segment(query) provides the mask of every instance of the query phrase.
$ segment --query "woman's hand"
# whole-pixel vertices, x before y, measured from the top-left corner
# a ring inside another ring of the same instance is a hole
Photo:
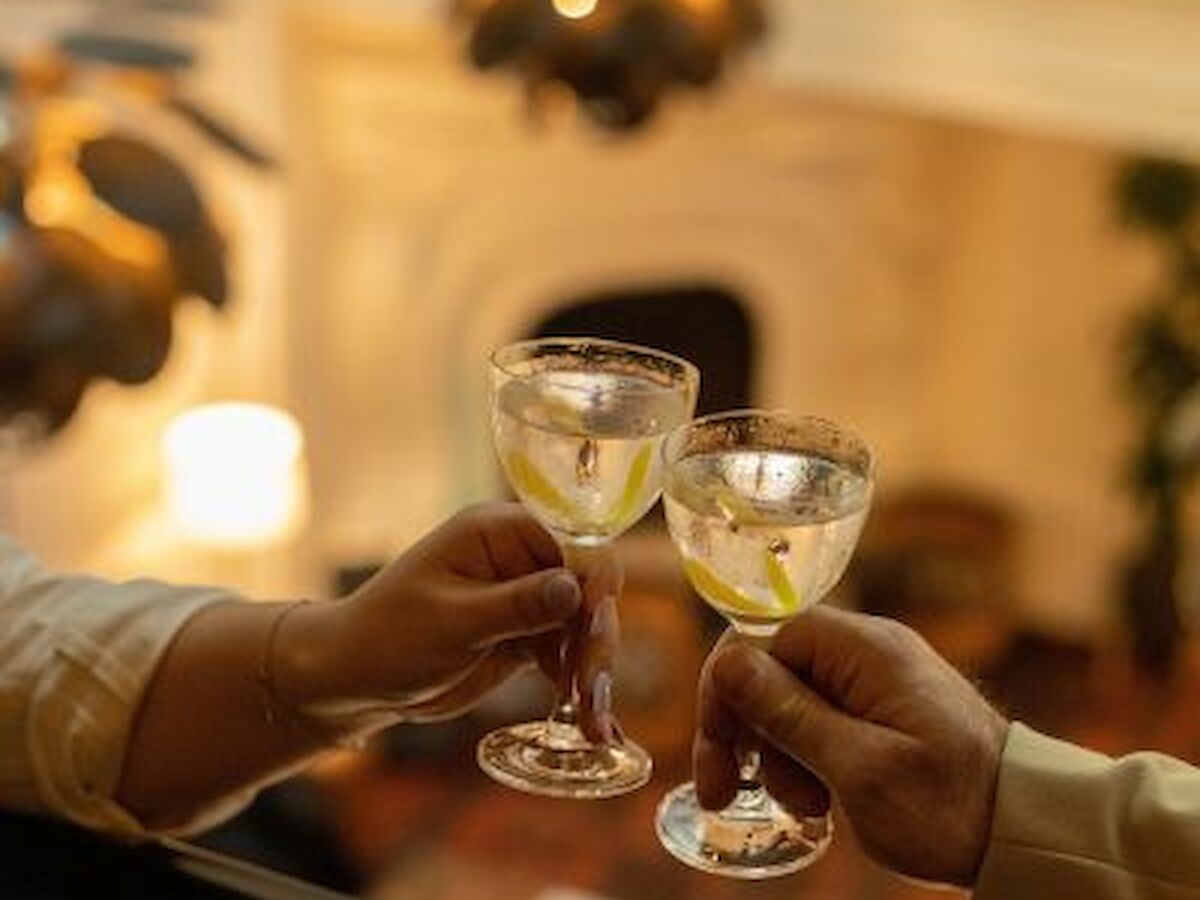
[[[493,504],[470,508],[446,522],[348,598],[334,603],[313,604],[295,612],[280,630],[275,674],[281,691],[302,710],[386,708],[407,721],[431,721],[460,715],[516,672],[535,662],[564,689],[576,685],[580,696],[580,724],[592,740],[613,741],[615,724],[610,710],[611,667],[618,639],[616,600],[624,581],[621,566],[610,550],[589,555],[582,580],[563,567],[562,555],[552,538],[517,504]]]

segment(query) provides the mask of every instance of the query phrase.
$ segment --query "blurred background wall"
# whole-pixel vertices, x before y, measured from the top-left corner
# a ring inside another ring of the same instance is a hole
[[[1020,521],[1016,597],[1022,620],[1073,634],[1095,634],[1112,619],[1115,569],[1129,543],[1133,513],[1117,481],[1132,428],[1117,389],[1116,337],[1158,271],[1147,249],[1117,227],[1112,172],[1124,154],[1197,151],[1200,134],[1182,119],[1197,96],[1180,25],[1195,27],[1193,15],[1167,0],[1127,9],[1120,3],[1006,4],[1002,12],[860,0],[841,5],[777,2],[767,51],[716,93],[672,101],[651,128],[631,137],[606,137],[580,123],[534,126],[513,84],[466,69],[456,39],[433,2],[262,2],[226,5],[220,17],[161,24],[196,44],[203,64],[190,76],[199,95],[284,160],[281,171],[267,176],[215,155],[144,110],[121,114],[185,156],[234,235],[235,298],[226,313],[184,309],[167,372],[146,389],[99,388],[88,395],[82,415],[53,444],[9,468],[8,527],[56,563],[187,577],[240,578],[239,570],[180,549],[156,512],[161,483],[157,438],[170,415],[204,399],[259,399],[295,410],[307,432],[314,516],[266,589],[324,591],[334,568],[391,554],[462,503],[500,493],[485,428],[481,365],[490,346],[530,334],[546,319],[598,295],[714,287],[735,301],[752,326],[751,401],[834,416],[856,426],[878,449],[884,492],[928,484],[970,489],[992,499]],[[87,4],[9,2],[4,7],[6,46],[28,48]],[[100,459],[107,477],[90,477]]]
[[[322,596],[345,590],[465,503],[505,495],[489,435],[484,375],[489,350],[522,337],[583,331],[673,348],[702,365],[704,410],[747,404],[788,408],[841,420],[868,438],[880,459],[878,502],[838,600],[909,621],[1022,721],[1109,752],[1151,747],[1194,760],[1199,745],[1191,699],[1200,668],[1193,618],[1200,593],[1200,244],[1200,7],[1189,0],[1012,0],[988,6],[943,0],[772,0],[764,41],[710,91],[672,91],[642,128],[611,129],[554,88],[533,105],[512,73],[482,73],[464,60],[465,22],[489,7],[550,8],[551,0],[461,0],[470,16],[452,21],[447,0],[0,0],[0,415],[6,414],[16,322],[36,322],[54,291],[20,295],[20,236],[34,228],[11,208],[11,151],[50,101],[162,150],[194,184],[227,241],[228,300],[176,290],[170,353],[160,373],[136,388],[99,379],[59,433],[14,452],[0,427],[0,525],[56,567],[229,584],[255,597]],[[360,756],[337,755],[205,839],[301,875],[380,897],[560,897],[563,884],[620,897],[734,897],[739,889],[674,865],[649,827],[661,790],[688,772],[696,674],[717,623],[692,601],[658,513],[618,542],[629,567],[616,691],[623,725],[654,754],[659,784],[614,804],[544,804],[487,782],[473,763],[478,733],[545,708],[541,682],[518,679],[463,721],[387,734]],[[305,445],[297,460],[260,455],[232,420],[182,439],[183,458],[166,459],[163,440],[182,415],[221,401],[249,401],[292,413]],[[865,864],[845,828],[830,857],[800,880],[759,886],[763,896],[929,897]],[[237,547],[199,539],[174,497],[183,485],[207,512],[238,512],[268,482],[288,496],[286,514]],[[147,166],[130,167],[126,201],[155,210]],[[47,87],[72,53],[91,74],[65,90]],[[724,9],[724,0],[645,0],[661,11]],[[195,62],[163,77],[147,60],[181,51]],[[181,97],[213,117],[201,128],[171,101]],[[81,306],[105,300],[106,263]],[[1180,536],[1154,514],[1160,500],[1177,515]]]

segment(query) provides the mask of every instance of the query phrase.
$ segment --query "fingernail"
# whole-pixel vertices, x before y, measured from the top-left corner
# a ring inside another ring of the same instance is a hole
[[[589,631],[591,637],[599,637],[616,629],[616,598],[610,596],[603,600],[593,616]]]
[[[565,618],[577,612],[581,602],[581,595],[579,586],[574,576],[565,571],[554,576],[547,581],[543,589],[546,603],[552,613]]]
[[[612,704],[612,677],[610,672],[602,671],[596,676],[593,686],[593,708],[600,714],[607,715],[611,714]]]
[[[613,743],[614,737],[612,710],[612,675],[608,672],[603,670],[595,679],[592,689],[592,707],[602,735],[606,743]]]

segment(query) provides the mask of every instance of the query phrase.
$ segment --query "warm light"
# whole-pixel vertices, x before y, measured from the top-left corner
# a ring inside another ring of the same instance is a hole
[[[294,419],[282,411],[253,404],[235,403],[200,407],[178,417],[169,427],[164,440],[168,505],[172,517],[185,536],[206,543],[228,547],[255,547],[282,541],[294,535],[302,525],[307,512],[307,494],[304,473],[302,432]]]
[[[164,239],[153,230],[121,214],[98,198],[85,178],[73,165],[56,160],[41,164],[34,172],[24,202],[25,212],[30,221],[42,228],[76,232],[99,247],[105,254],[125,263],[146,269],[156,269],[164,265],[167,249]]]
[[[76,217],[80,208],[90,202],[90,189],[86,181],[78,171],[68,166],[53,165],[37,171],[24,200],[25,213],[32,222],[44,228],[57,228]]]
[[[553,4],[557,12],[564,17],[572,19],[582,19],[592,14],[597,8],[598,0],[553,0]]]

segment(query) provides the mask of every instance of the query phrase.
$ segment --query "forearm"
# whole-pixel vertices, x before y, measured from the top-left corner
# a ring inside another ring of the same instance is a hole
[[[198,812],[227,797],[286,776],[324,750],[340,735],[336,727],[323,727],[320,736],[288,716],[270,716],[258,676],[268,649],[273,653],[269,663],[281,689],[307,690],[312,687],[308,672],[325,663],[318,659],[317,638],[329,638],[329,603],[289,611],[286,604],[232,602],[211,607],[195,615],[175,637],[149,683],[130,738],[116,800],[152,831],[180,827]]]

